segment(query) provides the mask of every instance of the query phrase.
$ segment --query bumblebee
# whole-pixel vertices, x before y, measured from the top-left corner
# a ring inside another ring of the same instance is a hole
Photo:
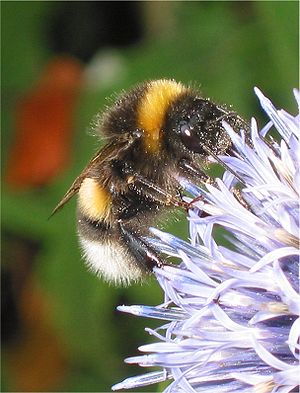
[[[120,97],[102,116],[97,126],[107,140],[107,144],[99,150],[73,184],[53,211],[53,214],[78,193],[77,223],[80,244],[85,258],[90,268],[106,280],[114,283],[126,285],[131,282],[138,281],[151,272],[154,266],[162,267],[164,263],[157,251],[147,243],[148,226],[152,226],[160,212],[175,206],[186,206],[181,197],[180,177],[196,181],[208,179],[202,170],[209,155],[227,154],[231,146],[230,139],[221,124],[224,119],[235,129],[240,129],[242,121],[237,115],[226,108],[215,104],[208,99],[201,97],[198,91],[171,80],[162,79],[142,83]]]

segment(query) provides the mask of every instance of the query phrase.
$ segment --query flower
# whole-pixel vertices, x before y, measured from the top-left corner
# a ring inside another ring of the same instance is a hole
[[[270,121],[259,133],[255,119],[251,120],[251,142],[246,144],[244,132],[238,135],[224,122],[225,127],[232,140],[235,151],[234,156],[220,157],[230,169],[213,185],[208,184],[204,190],[182,179],[182,184],[192,197],[202,196],[201,200],[195,199],[188,218],[190,226],[190,243],[156,229],[151,230],[157,238],[151,240],[152,244],[168,255],[179,257],[181,261],[179,266],[165,266],[161,269],[155,269],[155,274],[165,294],[165,302],[155,307],[145,306],[119,306],[119,310],[140,316],[160,319],[166,322],[155,330],[145,329],[159,341],[138,348],[145,354],[126,359],[126,363],[136,363],[143,367],[158,366],[161,370],[130,378],[113,386],[113,390],[138,387],[167,380],[171,381],[164,392],[298,392],[300,370],[299,363],[300,303],[298,273],[299,269],[299,200],[300,165],[299,116],[294,117],[283,110],[278,110],[256,87],[255,92]],[[216,229],[221,227],[226,231],[222,234],[228,246],[217,244]],[[271,137],[264,138],[274,126],[280,137],[279,143]],[[234,191],[238,179],[243,182],[243,188],[238,192]],[[295,91],[295,97],[300,105],[299,92]]]

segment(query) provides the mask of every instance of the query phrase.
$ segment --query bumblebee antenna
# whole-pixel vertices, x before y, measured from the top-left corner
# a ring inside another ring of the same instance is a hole
[[[224,119],[229,118],[235,117],[237,119],[245,126],[245,131],[248,131],[249,129],[249,124],[235,112],[234,111],[226,112],[223,108],[219,108],[218,106],[218,109],[223,111],[225,113],[216,119],[212,120],[213,123],[218,122]]]

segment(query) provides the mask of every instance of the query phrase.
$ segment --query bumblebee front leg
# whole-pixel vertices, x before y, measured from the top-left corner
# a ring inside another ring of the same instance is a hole
[[[134,191],[138,187],[151,191],[151,198],[157,202],[163,205],[181,207],[187,209],[189,203],[187,203],[175,196],[171,194],[142,176],[136,174],[128,177],[127,182],[130,189],[131,187]]]
[[[205,183],[208,181],[209,181],[210,177],[200,168],[193,165],[187,160],[185,159],[181,159],[178,164],[179,164],[179,166],[184,172],[186,174],[197,180],[198,182]]]
[[[121,236],[127,247],[129,251],[136,261],[137,263],[142,265],[145,270],[152,271],[155,266],[161,268],[164,264],[156,252],[143,240],[131,230],[126,228],[123,222],[120,220],[118,224],[120,229]]]

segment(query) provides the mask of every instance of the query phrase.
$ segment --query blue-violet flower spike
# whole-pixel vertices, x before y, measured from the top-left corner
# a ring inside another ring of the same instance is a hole
[[[155,270],[155,275],[164,292],[165,298],[164,303],[156,307],[144,306],[120,306],[119,310],[141,316],[163,320],[164,324],[155,330],[145,329],[158,341],[138,348],[144,354],[126,359],[126,363],[136,363],[143,367],[156,366],[162,370],[127,379],[114,386],[113,390],[133,388],[169,380],[164,392],[228,392],[283,393],[299,391],[300,311],[299,280],[299,207],[300,171],[299,115],[295,117],[283,110],[278,110],[256,87],[255,92],[270,121],[259,131],[255,119],[251,120],[251,135],[246,139],[243,130],[239,136],[227,123],[223,124],[231,138],[236,155],[220,157],[232,171],[225,171],[222,179],[217,179],[214,185],[208,184],[204,189],[183,180],[182,184],[193,198],[200,196],[189,213],[190,237],[189,243],[161,231],[152,228],[155,239],[150,240],[155,247],[167,254],[181,258],[180,266],[166,266]],[[216,227],[222,227],[227,246],[219,245],[215,237]],[[233,191],[237,180],[233,173],[245,182],[239,196]],[[279,138],[265,137],[274,127],[279,134]],[[295,96],[299,106],[299,92],[295,90]]]

